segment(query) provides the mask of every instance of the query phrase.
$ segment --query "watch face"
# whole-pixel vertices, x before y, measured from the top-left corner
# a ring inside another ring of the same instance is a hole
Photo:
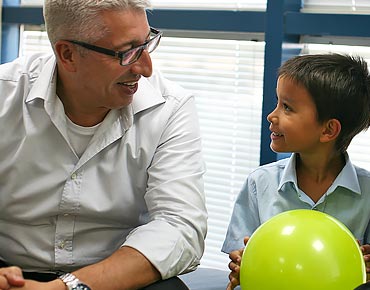
[[[88,286],[82,283],[79,283],[75,288],[74,286],[73,290],[91,290]]]

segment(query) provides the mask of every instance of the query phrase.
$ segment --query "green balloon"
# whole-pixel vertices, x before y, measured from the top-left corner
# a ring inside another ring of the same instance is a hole
[[[291,210],[277,215],[262,224],[253,234],[250,238],[243,253],[240,270],[240,285],[242,290],[352,290],[366,281],[366,271],[364,259],[358,243],[347,227],[336,219],[324,213],[312,210]]]

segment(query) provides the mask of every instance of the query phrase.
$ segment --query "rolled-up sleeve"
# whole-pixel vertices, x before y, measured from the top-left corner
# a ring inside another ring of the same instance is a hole
[[[181,98],[168,98],[166,106],[171,109],[150,166],[147,171],[148,175],[148,184],[145,196],[145,200],[148,210],[149,222],[133,230],[127,238],[124,245],[132,247],[138,250],[148,258],[161,274],[163,279],[195,269],[199,263],[204,250],[204,241],[207,229],[207,214],[205,206],[205,201],[203,181],[203,176],[205,169],[201,151],[201,143],[198,120],[193,97]]]

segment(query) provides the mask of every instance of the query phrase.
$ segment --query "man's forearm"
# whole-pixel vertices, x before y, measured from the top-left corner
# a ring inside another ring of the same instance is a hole
[[[134,249],[129,247],[122,247],[109,257],[101,262],[85,267],[73,272],[80,280],[89,285],[92,290],[116,290],[139,289],[156,281],[161,279],[161,275],[149,261],[141,253]]]

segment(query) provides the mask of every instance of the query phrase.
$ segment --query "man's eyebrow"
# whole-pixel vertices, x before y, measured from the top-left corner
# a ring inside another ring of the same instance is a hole
[[[118,45],[113,47],[113,50],[118,51],[123,51],[130,50],[130,49],[140,45],[149,40],[151,33],[151,28],[149,28],[149,31],[144,42],[141,43],[137,42],[139,41],[133,40],[129,42],[122,43]],[[126,46],[130,46],[131,44],[131,48],[125,49],[121,49],[121,48]]]
[[[147,39],[150,38],[151,33],[152,31],[150,26],[149,29],[147,36]]]

